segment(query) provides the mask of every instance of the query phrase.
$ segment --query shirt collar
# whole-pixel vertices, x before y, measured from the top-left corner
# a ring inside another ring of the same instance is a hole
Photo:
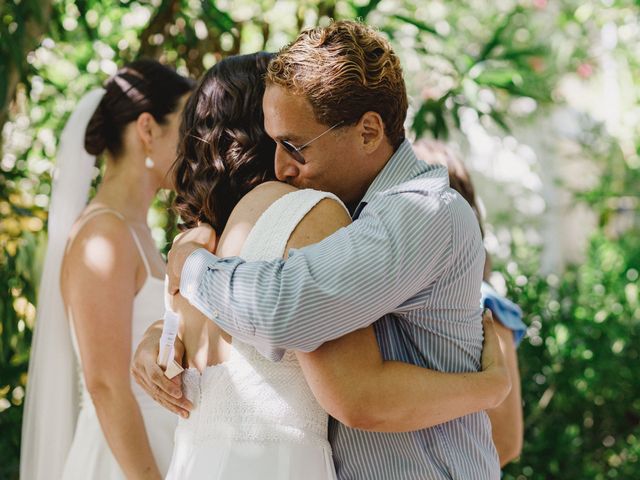
[[[447,168],[437,165],[431,165],[417,158],[410,142],[405,139],[380,172],[371,184],[356,208],[355,212],[359,212],[364,208],[364,204],[370,202],[377,193],[384,192],[414,179],[429,179],[429,185],[424,185],[422,181],[422,189],[434,189],[439,190],[449,186]]]

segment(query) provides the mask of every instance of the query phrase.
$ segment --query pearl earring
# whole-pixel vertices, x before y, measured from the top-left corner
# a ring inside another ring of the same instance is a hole
[[[148,156],[145,159],[145,167],[149,169],[151,169],[153,168],[155,164],[152,158]]]

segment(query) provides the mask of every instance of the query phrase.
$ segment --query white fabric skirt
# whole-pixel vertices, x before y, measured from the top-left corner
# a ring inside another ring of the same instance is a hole
[[[318,446],[292,443],[225,440],[211,441],[194,446],[181,442],[178,434],[170,468],[166,480],[188,479],[197,480],[250,480],[254,479],[267,480],[335,480],[336,476],[331,455],[328,451]]]
[[[62,480],[125,480],[125,476],[110,449],[102,430],[93,405],[89,404],[83,406],[79,415],[71,448],[68,454],[62,476]],[[148,439],[157,465],[161,473],[167,472],[171,455],[173,450],[173,439],[178,417],[149,399],[141,407]]]
[[[202,375],[191,368],[182,373],[184,393],[195,405],[188,419],[179,419],[175,432],[173,453],[167,476],[169,480],[336,480],[330,444],[327,439],[327,415],[317,404],[302,376],[299,366],[283,361],[278,364],[269,362],[261,357],[251,365],[246,358],[234,350],[231,360],[220,365],[207,367]],[[267,371],[254,368],[264,361]],[[281,375],[277,378],[269,374],[272,369]]]

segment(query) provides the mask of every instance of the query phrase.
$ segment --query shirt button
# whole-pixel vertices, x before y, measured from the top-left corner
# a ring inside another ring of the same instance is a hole
[[[214,310],[212,316],[212,317],[217,319],[219,316],[219,312],[216,310]]]

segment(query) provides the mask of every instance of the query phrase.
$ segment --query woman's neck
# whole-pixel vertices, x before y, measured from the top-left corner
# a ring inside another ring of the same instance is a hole
[[[122,158],[116,163],[108,160],[103,179],[92,202],[105,205],[117,210],[133,223],[141,223],[146,224],[147,218],[147,213],[159,187],[153,179],[152,172],[143,170],[144,167],[136,168],[127,165],[131,159]]]

